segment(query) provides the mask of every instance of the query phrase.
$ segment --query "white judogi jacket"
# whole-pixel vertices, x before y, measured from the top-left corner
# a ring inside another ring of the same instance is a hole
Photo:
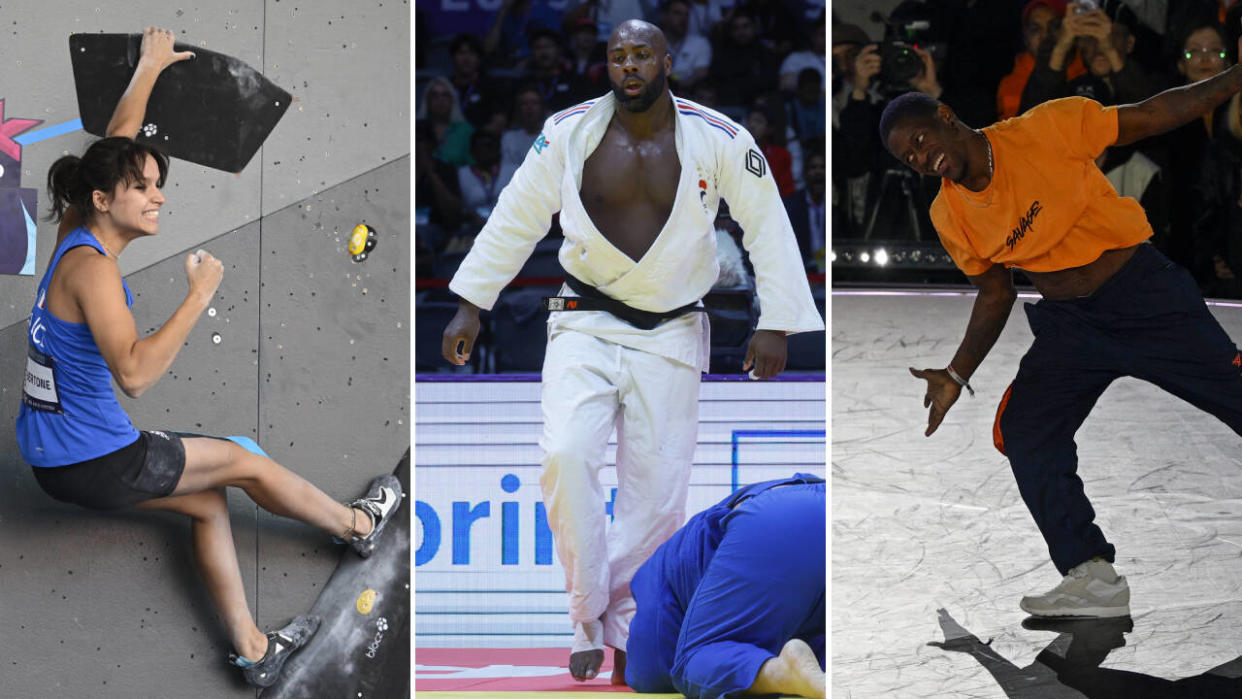
[[[718,276],[714,221],[722,196],[745,231],[743,241],[755,270],[761,313],[757,328],[790,332],[823,330],[824,324],[813,301],[791,225],[766,162],[749,133],[722,114],[676,97],[675,144],[682,171],[671,215],[649,250],[636,262],[611,244],[593,224],[579,198],[584,162],[601,141],[616,107],[611,93],[550,116],[452,280],[449,289],[483,309],[491,309],[503,287],[515,277],[538,241],[545,236],[557,210],[565,239],[557,257],[566,271],[616,300],[646,311],[666,311],[698,301],[711,289]],[[594,335],[615,343],[657,354],[707,372],[709,334],[704,313],[691,313],[665,322],[650,331],[638,329],[604,311],[552,312],[549,321],[549,335],[568,329]],[[574,294],[565,286],[561,295]]]

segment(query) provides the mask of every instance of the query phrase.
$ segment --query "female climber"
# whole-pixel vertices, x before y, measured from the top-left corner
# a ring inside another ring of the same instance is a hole
[[[223,263],[202,249],[184,259],[189,292],[170,318],[157,331],[140,338],[130,308],[133,298],[116,261],[130,243],[157,234],[169,159],[153,147],[135,142],[155,80],[168,65],[193,58],[193,52],[175,52],[172,32],[148,27],[143,36],[137,68],[107,127],[107,136],[91,145],[82,156],[64,156],[51,165],[48,177],[53,219],[59,221],[56,249],[38,287],[30,321],[23,403],[16,424],[18,445],[41,487],[54,499],[97,510],[129,508],[178,512],[191,518],[193,551],[201,575],[234,645],[233,661],[256,687],[273,685],[287,658],[316,632],[320,620],[307,614],[275,632],[262,633],[250,613],[234,546],[224,487],[238,487],[269,512],[301,521],[347,540],[359,554],[366,557],[404,495],[395,476],[375,478],[365,496],[344,506],[296,474],[230,440],[168,431],[139,431],[119,405],[111,384],[113,379],[129,397],[139,397],[165,374],[222,280]]]

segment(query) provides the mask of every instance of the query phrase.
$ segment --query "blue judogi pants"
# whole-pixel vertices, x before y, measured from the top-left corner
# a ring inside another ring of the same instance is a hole
[[[1042,300],[1025,306],[1034,339],[999,407],[994,428],[995,446],[1008,456],[1021,495],[1045,539],[1054,565],[1062,573],[1097,555],[1113,562],[1116,551],[1094,521],[1095,514],[1078,475],[1074,435],[1104,390],[1116,377],[1129,376],[1148,381],[1208,412],[1242,435],[1242,355],[1209,311],[1191,275],[1148,244],[1142,244],[1118,272],[1089,297],[1065,301]]]
[[[739,696],[754,683],[762,664],[779,653],[785,642],[796,637],[807,641],[824,665],[825,641],[825,483],[812,477],[768,482],[749,486],[709,509],[694,516],[637,571],[630,586],[638,608],[629,628],[626,679],[630,687],[642,693],[680,692],[690,699],[710,699]]]

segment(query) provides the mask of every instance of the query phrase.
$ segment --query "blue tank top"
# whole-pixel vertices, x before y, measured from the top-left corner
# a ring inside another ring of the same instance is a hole
[[[98,240],[85,228],[78,228],[68,234],[57,250],[37,289],[36,302],[32,309],[28,334],[28,354],[22,404],[16,424],[17,440],[24,459],[35,467],[60,467],[100,457],[132,443],[140,436],[119,404],[112,386],[112,375],[96,344],[87,324],[66,322],[55,317],[46,307],[47,290],[58,263],[66,251],[84,245],[106,254]],[[133,297],[126,283],[122,280],[128,306],[132,306]]]

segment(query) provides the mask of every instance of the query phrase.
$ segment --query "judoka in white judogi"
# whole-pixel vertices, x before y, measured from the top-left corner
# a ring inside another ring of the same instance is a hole
[[[564,567],[575,631],[574,652],[610,645],[623,650],[634,608],[628,584],[639,565],[682,524],[697,430],[699,374],[708,370],[709,332],[705,313],[690,313],[665,321],[652,330],[641,330],[604,311],[552,312],[542,379],[544,472],[541,482],[557,552]],[[756,328],[791,333],[824,329],[811,295],[797,244],[766,161],[746,131],[721,114],[675,96],[675,148],[682,169],[671,214],[650,249],[636,262],[601,235],[579,199],[584,163],[601,141],[617,106],[610,94],[550,116],[448,288],[482,309],[491,309],[503,287],[516,275],[559,211],[565,239],[557,257],[568,273],[633,308],[661,312],[694,303],[707,294],[718,276],[714,222],[721,197],[745,232],[743,242],[754,268],[761,313]],[[598,475],[614,423],[617,429],[617,493],[612,526],[607,530]]]

